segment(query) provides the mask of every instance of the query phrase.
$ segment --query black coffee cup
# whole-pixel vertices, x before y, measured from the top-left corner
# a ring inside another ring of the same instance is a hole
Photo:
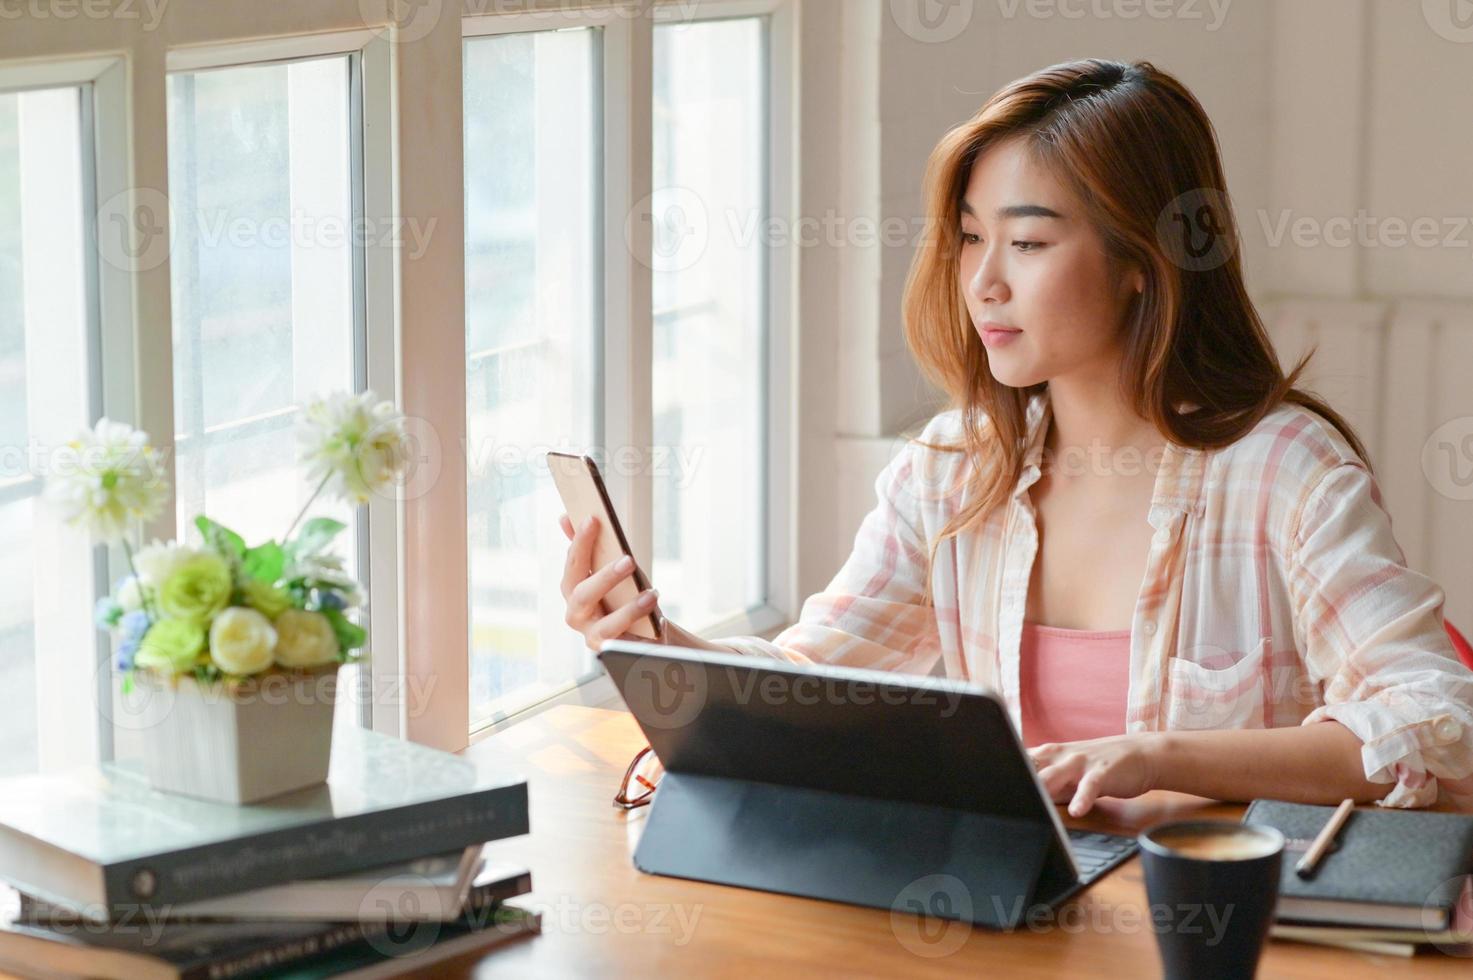
[[[1271,827],[1225,821],[1191,820],[1163,823],[1143,831],[1138,838],[1150,909],[1149,921],[1156,937],[1166,980],[1242,980],[1253,977],[1273,918],[1278,895],[1284,837]]]

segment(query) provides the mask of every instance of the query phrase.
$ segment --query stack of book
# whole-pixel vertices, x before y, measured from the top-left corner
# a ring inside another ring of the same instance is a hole
[[[1354,810],[1337,835],[1333,849],[1326,853],[1308,878],[1300,878],[1294,867],[1303,850],[1333,814],[1335,808],[1266,800],[1255,800],[1244,814],[1243,822],[1273,826],[1297,846],[1284,852],[1279,895],[1271,937],[1400,956],[1435,950],[1459,956],[1473,955],[1473,816],[1425,811],[1367,808]]]
[[[508,901],[531,890],[530,871],[486,862],[484,844],[528,832],[526,781],[479,768],[468,759],[345,725],[335,732],[329,782],[245,807],[208,802],[150,789],[136,765],[111,763],[65,773],[0,780],[0,877],[14,889],[0,896],[0,971],[35,977],[199,978],[385,976],[538,932],[541,917]]]

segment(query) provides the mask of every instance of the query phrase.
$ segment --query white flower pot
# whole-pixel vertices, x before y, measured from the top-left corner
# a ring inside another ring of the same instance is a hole
[[[223,684],[201,685],[191,676],[182,676],[174,683],[141,670],[135,673],[132,700],[143,699],[148,703],[147,722],[136,727],[146,775],[154,789],[232,804],[251,803],[325,781],[328,773],[338,668],[334,665],[323,670],[304,674],[270,674],[250,679],[232,690]]]

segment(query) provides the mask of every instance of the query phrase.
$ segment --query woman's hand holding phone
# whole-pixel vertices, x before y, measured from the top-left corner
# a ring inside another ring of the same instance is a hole
[[[649,616],[656,607],[658,594],[653,588],[646,590],[624,606],[610,611],[605,610],[602,600],[614,585],[633,574],[635,562],[626,555],[597,570],[591,569],[591,558],[598,528],[598,518],[590,517],[582,528],[575,529],[565,513],[560,518],[560,526],[570,541],[561,587],[566,603],[565,622],[582,634],[589,649],[597,650],[606,639],[623,638],[650,642],[647,638],[634,636],[629,630],[640,619]]]
[[[609,610],[604,609],[603,600],[614,585],[633,574],[635,567],[633,560],[624,556],[597,570],[591,568],[591,558],[598,531],[598,517],[590,517],[583,527],[575,529],[565,513],[559,520],[561,529],[570,542],[561,587],[566,604],[565,621],[572,628],[582,634],[588,647],[596,651],[608,638],[652,642],[647,638],[630,633],[630,627],[657,608],[658,592],[652,587],[620,608]],[[702,640],[662,617],[665,632],[662,643],[730,653],[730,649]]]

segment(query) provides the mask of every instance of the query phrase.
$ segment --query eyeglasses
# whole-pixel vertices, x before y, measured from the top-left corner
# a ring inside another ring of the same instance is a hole
[[[614,805],[627,810],[649,805],[664,769],[650,747],[646,746],[638,752],[628,766],[614,799]]]

